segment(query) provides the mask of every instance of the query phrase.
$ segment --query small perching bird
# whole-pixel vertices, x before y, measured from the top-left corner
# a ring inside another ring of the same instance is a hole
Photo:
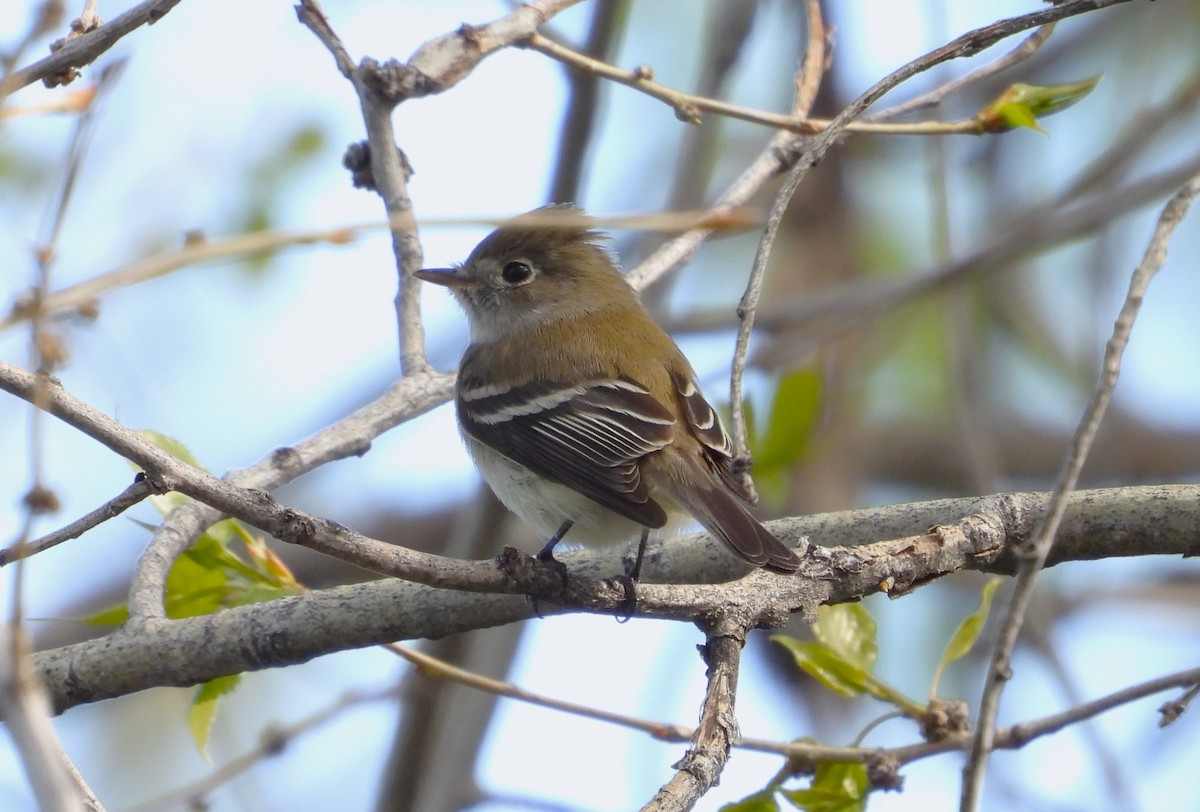
[[[797,571],[800,558],[754,519],[746,509],[751,497],[732,472],[732,444],[717,415],[698,389],[693,368],[670,337],[653,321],[600,242],[606,236],[587,227],[582,210],[560,204],[534,210],[493,231],[460,266],[416,271],[418,278],[447,287],[467,312],[471,342],[462,360],[456,386],[457,417],[468,448],[482,476],[504,504],[549,541],[539,556],[548,560],[559,540],[593,546],[641,539],[636,562],[629,575],[636,580],[649,531],[692,517],[747,562],[783,574]]]

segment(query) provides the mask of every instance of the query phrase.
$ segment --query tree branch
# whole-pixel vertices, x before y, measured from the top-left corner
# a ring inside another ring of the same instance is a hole
[[[677,810],[690,810],[698,800],[716,784],[728,759],[732,745],[740,736],[734,713],[741,651],[750,627],[726,615],[710,625],[706,633],[706,643],[701,650],[707,666],[707,686],[699,724],[692,738],[692,743],[684,757],[674,765],[675,774],[643,808],[643,812],[673,812]]]
[[[703,95],[684,92],[653,81],[653,69],[645,64],[628,71],[579,52],[536,32],[524,42],[518,44],[539,52],[587,76],[601,77],[638,91],[669,106],[679,120],[696,125],[702,124],[701,111],[770,127],[799,135],[818,135],[830,126],[831,120],[809,118],[807,111],[784,114],[750,108]],[[956,121],[891,122],[891,118],[912,110],[934,105],[946,96],[1003,70],[1033,55],[1049,36],[1054,24],[1050,23],[1043,26],[1020,45],[999,59],[928,93],[872,117],[850,122],[845,125],[845,132],[882,135],[979,135],[995,130],[978,117]]]
[[[1038,738],[1058,732],[1069,726],[1095,717],[1110,710],[1167,690],[1192,684],[1200,680],[1200,667],[1154,678],[1089,701],[1080,703],[1057,713],[997,729],[993,746],[997,749],[1018,749]],[[923,742],[890,748],[841,747],[799,742],[782,743],[755,739],[742,739],[735,743],[735,747],[781,755],[802,764],[827,762],[888,763],[898,766],[942,753],[969,750],[973,737],[968,733],[930,742]]]
[[[151,480],[143,475],[138,475],[132,484],[120,493],[99,507],[67,525],[40,538],[0,550],[0,567],[19,559],[31,556],[44,551],[64,542],[78,537],[93,528],[117,516],[153,494],[161,492]]]
[[[396,142],[391,116],[392,109],[402,98],[381,93],[382,69],[373,59],[364,59],[357,68],[316,0],[303,0],[295,7],[300,22],[310,29],[331,52],[340,71],[352,84],[358,96],[367,138],[365,155],[361,145],[354,145],[347,151],[344,163],[352,171],[355,185],[375,190],[382,199],[389,218],[398,282],[395,301],[402,375],[426,373],[430,371],[424,348],[424,330],[421,318],[419,289],[412,274],[422,266],[422,249],[417,236],[412,203],[407,190],[407,184],[412,170]]]
[[[918,110],[936,106],[949,96],[971,85],[985,80],[1033,56],[1045,43],[1053,32],[1056,23],[1048,23],[1038,28],[1017,46],[999,58],[908,101],[889,108],[871,116],[864,117],[860,124],[876,124]]]
[[[820,159],[843,127],[891,88],[913,75],[950,59],[972,55],[1002,39],[1023,30],[1131,0],[1074,0],[1043,11],[1006,20],[965,34],[903,67],[879,82],[843,112],[845,119],[837,124],[836,130],[823,132],[821,138],[830,139],[823,150],[801,153],[804,138],[785,132],[777,133],[761,154],[713,203],[712,212],[719,212],[724,208],[744,205],[765,183],[804,158],[812,163]],[[684,233],[661,247],[626,274],[630,282],[638,291],[647,288],[679,264],[685,263],[708,234],[701,229]]]
[[[49,87],[67,83],[74,79],[74,69],[87,65],[114,46],[120,39],[143,25],[153,25],[178,4],[181,0],[147,0],[104,24],[65,42],[62,47],[35,63],[12,73],[6,78],[5,87],[10,91],[24,87],[40,79]]]
[[[1116,385],[1122,357],[1150,281],[1166,261],[1168,241],[1200,192],[1200,174],[1190,180],[1168,203],[1162,212],[1142,260],[1132,275],[1128,292],[1107,345],[1100,379],[1072,440],[1045,516],[1022,552],[1022,563],[994,651],[979,708],[977,726],[970,756],[965,766],[960,809],[967,812],[979,807],[988,756],[993,746],[996,716],[1004,686],[1011,677],[1010,661],[1032,594],[1037,575],[1044,565],[1065,512],[1069,494],[1073,491]]]
[[[40,809],[76,812],[84,809],[84,797],[94,797],[73,767],[59,743],[49,719],[50,705],[45,688],[37,679],[31,664],[28,642],[18,624],[0,623],[0,712],[16,746]]]
[[[465,589],[440,589],[395,579],[340,587],[180,620],[154,620],[123,627],[105,637],[37,654],[33,660],[57,710],[163,685],[191,685],[222,675],[298,663],[326,653],[399,640],[438,637],[470,629],[487,628],[533,617],[536,611],[522,595],[480,594],[466,589],[511,588],[511,582],[488,562],[452,562],[482,576]],[[847,546],[811,549],[798,576],[784,578],[759,570],[724,584],[747,570],[715,540],[703,534],[677,538],[649,549],[638,590],[638,616],[687,621],[733,612],[762,626],[779,625],[792,613],[810,614],[817,604],[854,600],[882,590],[894,596],[962,568],[1009,574],[1016,571],[1019,546],[1045,511],[1047,495],[1026,493],[934,502],[793,518],[767,523],[777,537],[794,542],[807,535]],[[1200,524],[1200,486],[1179,485],[1076,492],[1047,563],[1127,556],[1200,554],[1194,528]],[[576,552],[562,556],[572,575],[565,595],[538,604],[543,616],[570,611],[613,613],[624,611],[625,593],[619,584],[600,579],[622,570],[618,550]],[[445,580],[466,584],[471,578]]]
[[[282,539],[313,547],[370,569],[393,575],[412,564],[411,578],[447,585],[445,578],[464,578],[471,584],[488,572],[497,585],[508,581],[491,567],[411,551],[369,539],[332,522],[284,507],[267,494],[218,479],[171,456],[126,427],[66,392],[56,379],[39,388],[36,376],[0,361],[0,388],[28,401],[92,437],[121,456],[140,465],[161,488],[181,492],[219,511],[239,518]],[[313,445],[327,454],[363,453],[376,433],[436,406],[449,396],[453,378],[449,375],[433,373],[405,378],[388,396],[356,413],[338,426],[313,438]],[[148,617],[162,617],[161,590],[171,563],[195,538],[174,535],[169,543],[151,544],[141,558],[130,598],[131,613]],[[249,475],[267,488],[280,483],[335,457],[302,459],[294,448],[277,449]],[[184,505],[172,514],[193,510]]]
[[[269,491],[329,462],[366,453],[374,439],[385,431],[444,402],[453,389],[453,376],[448,374],[406,377],[382,397],[295,445],[276,449],[253,466],[227,473],[224,481],[242,488]],[[173,562],[208,526],[222,518],[222,511],[199,500],[177,508],[164,522],[140,558],[131,584],[129,602],[131,617],[164,618],[163,591],[166,577]],[[392,546],[371,540],[366,547],[385,557]]]
[[[189,235],[181,248],[161,252],[129,263],[48,294],[41,303],[44,312],[49,314],[69,309],[78,309],[93,306],[97,298],[112,291],[133,286],[195,264],[225,259],[266,255],[289,246],[325,243],[337,245],[352,242],[361,230],[386,227],[386,222],[350,225],[332,229],[302,232],[267,231],[242,234],[210,242],[201,235]],[[30,318],[36,304],[29,295],[17,298],[8,315],[0,319],[0,332]]]
[[[735,475],[756,501],[757,495],[750,473],[752,462],[743,399],[743,384],[750,340],[766,273],[766,261],[774,232],[769,220],[766,231],[772,236],[760,240],[745,289],[737,307],[738,326],[730,375],[730,422]],[[807,116],[816,100],[827,61],[826,47],[827,35],[818,0],[811,0],[806,4],[808,24],[808,42],[801,68],[796,78],[796,93],[793,105],[793,114],[803,117]]]
[[[347,693],[329,705],[291,724],[272,727],[262,735],[258,745],[251,750],[234,758],[209,775],[127,808],[126,812],[156,812],[174,808],[203,809],[207,807],[206,798],[216,790],[268,759],[279,755],[295,740],[340,717],[349,709],[364,704],[400,699],[396,688],[382,691]]]

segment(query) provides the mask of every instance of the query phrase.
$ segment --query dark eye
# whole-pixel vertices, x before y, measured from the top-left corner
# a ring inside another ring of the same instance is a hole
[[[533,275],[533,270],[529,265],[523,262],[513,261],[506,264],[503,268],[501,274],[502,279],[507,283],[511,285],[519,285],[529,281]]]

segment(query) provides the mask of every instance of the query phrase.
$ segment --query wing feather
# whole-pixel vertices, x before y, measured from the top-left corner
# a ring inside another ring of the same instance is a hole
[[[638,466],[642,458],[670,444],[676,427],[672,414],[645,387],[630,379],[624,378],[573,385],[546,381],[531,382],[512,388],[468,382],[459,385],[458,410],[461,424],[468,435],[543,476],[566,485],[623,516],[651,527],[662,527],[667,519],[664,509],[651,498]]]
[[[753,503],[753,496],[738,480],[733,471],[733,449],[732,442],[716,412],[704,397],[692,378],[675,376],[674,381],[688,429],[702,444],[707,460],[724,485],[746,503]]]

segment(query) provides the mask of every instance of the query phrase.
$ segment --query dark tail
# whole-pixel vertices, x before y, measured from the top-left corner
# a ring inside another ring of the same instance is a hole
[[[727,547],[740,557],[755,565],[777,573],[788,574],[796,572],[800,565],[800,559],[794,551],[786,546],[757,521],[733,496],[718,486],[702,490],[687,489],[687,493],[672,494],[708,531],[723,541]]]

